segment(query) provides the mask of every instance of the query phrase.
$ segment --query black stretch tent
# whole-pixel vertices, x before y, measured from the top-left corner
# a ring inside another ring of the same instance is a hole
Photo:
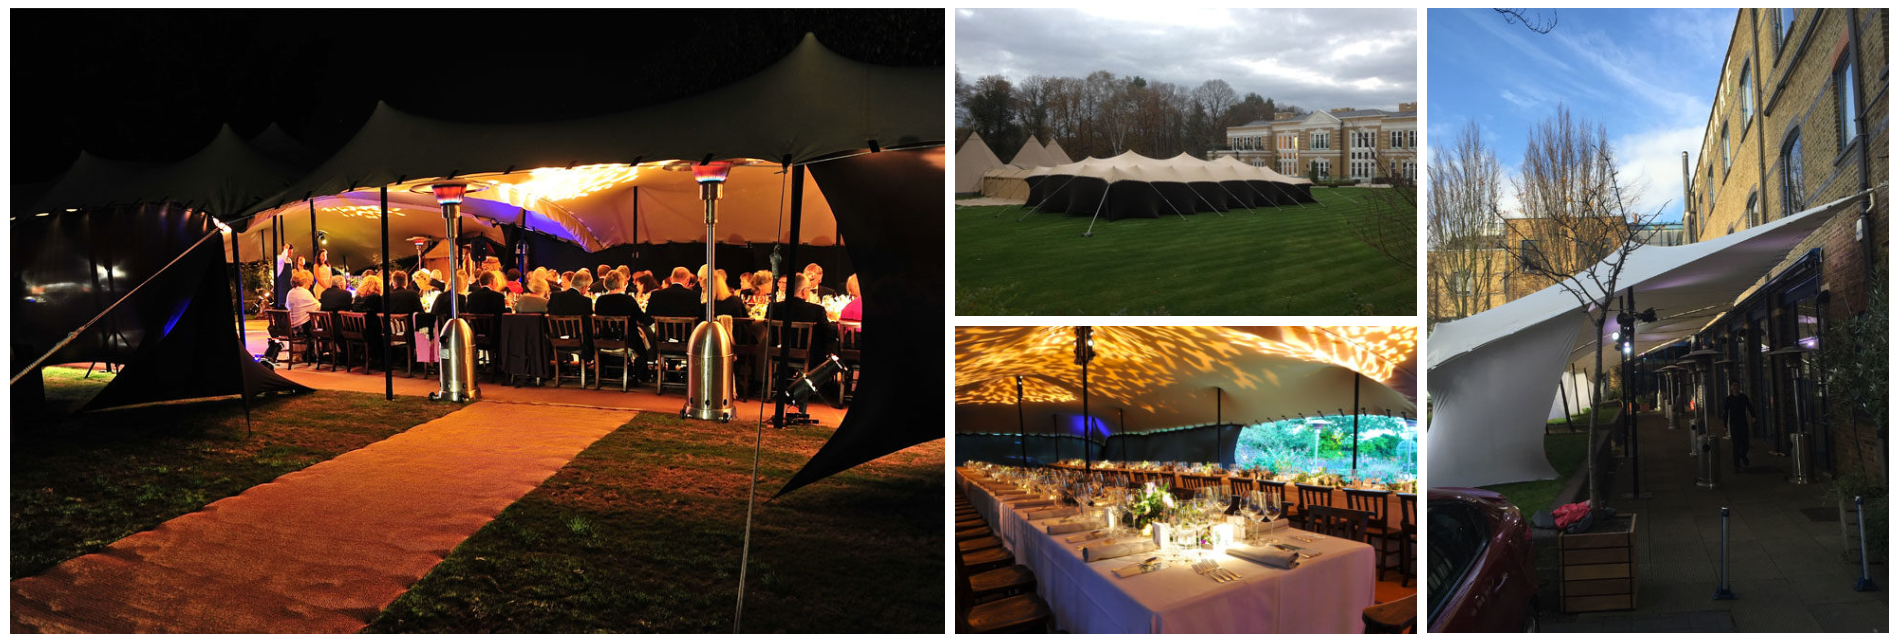
[[[232,300],[220,234],[208,213],[160,203],[89,208],[40,216],[18,215],[11,224],[10,276],[15,294],[10,310],[14,324],[10,336],[15,357],[29,362],[59,345],[62,340],[124,296],[127,300],[47,359],[45,363],[112,361],[124,364],[120,374],[86,406],[87,410],[148,402],[280,391],[309,391],[251,360],[238,339],[230,306]],[[15,361],[15,375],[26,364]],[[37,371],[26,375],[37,382]]]

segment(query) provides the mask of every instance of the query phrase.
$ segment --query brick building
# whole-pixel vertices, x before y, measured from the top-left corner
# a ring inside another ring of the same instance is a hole
[[[1692,242],[1717,238],[1885,184],[1888,176],[1888,11],[1884,9],[1740,9],[1737,16],[1703,140],[1688,178],[1684,233]],[[1888,262],[1888,191],[1879,188],[1868,206],[1852,208],[1823,225],[1773,269],[1739,305],[1704,331],[1697,340],[1729,356],[1714,377],[1716,398],[1727,394],[1727,379],[1735,377],[1757,406],[1756,438],[1768,451],[1784,450],[1788,433],[1805,431],[1812,435],[1815,468],[1826,473],[1866,467],[1884,476],[1884,435],[1824,398],[1816,380],[1829,324],[1867,309],[1866,283]]]
[[[1396,178],[1416,180],[1418,168],[1418,148],[1416,106],[1416,102],[1400,104],[1397,110],[1337,108],[1300,117],[1283,111],[1272,120],[1263,120],[1228,128],[1229,149],[1210,151],[1209,159],[1231,156],[1258,167],[1267,167],[1286,175],[1328,180],[1352,179],[1360,182]]]

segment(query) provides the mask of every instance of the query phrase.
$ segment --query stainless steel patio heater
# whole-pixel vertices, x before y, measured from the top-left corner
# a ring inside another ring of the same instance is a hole
[[[431,400],[462,402],[475,401],[479,396],[479,388],[475,378],[476,349],[472,329],[466,321],[459,318],[459,300],[454,297],[460,288],[456,275],[456,267],[452,262],[446,273],[448,284],[442,295],[450,297],[450,318],[441,324],[438,339],[441,378],[439,391],[430,395]],[[466,181],[444,181],[428,185],[441,208],[445,219],[446,237],[452,245],[457,238],[456,225],[462,201],[470,186]],[[451,257],[455,256],[451,245]]]
[[[733,375],[735,357],[732,338],[728,329],[717,320],[715,309],[715,289],[710,282],[718,278],[715,260],[717,203],[723,194],[723,187],[732,164],[723,162],[706,162],[691,167],[705,203],[706,245],[706,275],[701,287],[705,295],[705,319],[695,328],[688,345],[688,386],[686,403],[681,412],[681,417],[725,422],[732,419],[734,390]]]

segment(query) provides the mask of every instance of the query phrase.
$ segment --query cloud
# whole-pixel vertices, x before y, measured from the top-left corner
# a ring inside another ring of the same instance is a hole
[[[1700,124],[1684,127],[1655,129],[1616,138],[1611,143],[1616,151],[1624,187],[1634,185],[1640,188],[1633,209],[1645,216],[1653,214],[1666,204],[1662,219],[1679,220],[1681,213],[1682,188],[1680,152],[1696,150],[1701,144],[1704,131]]]
[[[1241,95],[1251,92],[1316,111],[1341,106],[1394,109],[1398,103],[1417,100],[1417,27],[1414,9],[1275,9],[1200,9],[1163,6],[1155,9],[1018,10],[959,9],[956,14],[956,63],[967,80],[997,73],[1016,81],[1031,75],[1082,77],[1102,69],[1120,76],[1141,76],[1152,82],[1169,82],[1188,90],[1211,78],[1225,80]]]

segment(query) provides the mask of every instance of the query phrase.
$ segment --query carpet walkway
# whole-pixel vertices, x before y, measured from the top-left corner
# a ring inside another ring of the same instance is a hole
[[[166,632],[340,633],[357,631],[443,559],[458,544],[553,474],[591,444],[629,420],[635,413],[625,410],[500,403],[480,402],[377,443],[287,475],[115,543],[102,552],[75,558],[39,575],[12,582],[12,632]]]

